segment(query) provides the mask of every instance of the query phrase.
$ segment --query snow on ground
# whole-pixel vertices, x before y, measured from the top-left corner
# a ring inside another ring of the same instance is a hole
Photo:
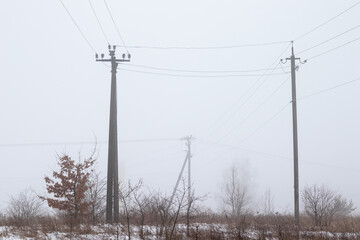
[[[75,233],[71,236],[70,233],[60,232],[56,232],[44,233],[33,228],[18,228],[7,226],[0,226],[0,240],[35,240],[39,239],[56,240],[64,240],[68,239],[81,240],[115,240],[119,239],[123,240],[128,239],[126,235],[126,228],[121,225],[113,225],[103,224],[105,225],[91,226],[89,230],[89,226],[82,226],[81,229],[92,233],[83,234]],[[321,237],[321,239],[360,239],[360,233],[333,233],[325,231],[301,231],[300,235],[308,239],[314,237]],[[192,230],[198,229],[201,231],[215,231],[222,234],[223,237],[229,236],[228,226],[223,224],[193,224]],[[147,239],[152,240],[157,239],[156,234],[157,227],[153,226],[144,226],[144,231]],[[248,239],[259,239],[261,234],[258,230],[252,229],[248,229],[243,232]],[[136,226],[132,226],[131,229],[132,234],[131,239],[136,240],[140,240],[139,234],[139,228]],[[180,224],[176,226],[178,230],[184,233],[186,229],[186,225]],[[273,234],[271,232],[267,232],[267,240],[278,240],[274,237],[269,237]]]
[[[27,229],[23,228],[21,229],[12,227],[2,226],[0,228],[0,240],[24,240],[22,239],[31,240],[39,239],[56,240],[68,239],[81,240],[95,240],[128,239],[123,232],[119,231],[117,227],[111,226],[104,225],[98,226],[91,227],[91,234],[79,234],[75,233],[71,235],[69,234],[71,233],[57,232],[44,233],[33,229]],[[141,240],[135,236],[134,236],[131,238],[135,240]]]

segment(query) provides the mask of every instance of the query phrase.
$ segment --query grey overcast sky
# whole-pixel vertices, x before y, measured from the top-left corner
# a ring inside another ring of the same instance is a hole
[[[244,1],[240,0],[124,1],[106,0],[127,48],[132,55],[131,64],[120,64],[118,72],[118,127],[119,145],[120,179],[136,181],[142,177],[146,185],[169,193],[173,188],[185,156],[185,142],[176,139],[192,134],[196,139],[193,143],[192,178],[197,194],[210,193],[205,205],[217,210],[224,171],[235,161],[247,168],[251,176],[254,193],[258,202],[267,188],[274,194],[276,211],[293,211],[293,184],[291,90],[289,69],[290,63],[279,64],[281,59],[291,55],[290,41],[294,40],[295,55],[303,60],[309,59],[306,64],[299,64],[297,76],[300,188],[314,184],[324,184],[353,200],[356,206],[360,207],[359,173],[360,169],[360,80],[360,3],[350,0],[316,1],[262,0]],[[77,159],[79,153],[84,157],[90,153],[96,136],[98,143],[98,170],[106,175],[110,85],[110,70],[108,66],[95,61],[95,52],[108,54],[106,40],[87,0],[73,1],[62,1],[91,45],[81,35],[60,1],[31,0],[2,1],[0,9],[0,110],[0,209],[6,207],[10,196],[29,188],[43,194],[45,187],[43,177],[56,167],[56,154],[65,152]],[[103,0],[91,0],[109,43],[123,46]],[[118,46],[116,54],[120,57],[126,49]],[[129,142],[129,140],[150,139],[151,141]]]

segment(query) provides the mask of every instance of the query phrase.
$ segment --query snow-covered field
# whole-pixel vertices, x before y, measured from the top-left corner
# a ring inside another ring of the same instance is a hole
[[[84,230],[73,234],[62,232],[57,231],[51,232],[44,232],[40,230],[25,228],[18,228],[3,226],[0,227],[0,240],[19,240],[25,239],[29,240],[36,239],[45,239],[49,240],[66,239],[92,240],[119,239],[127,239],[124,232],[121,231],[119,227],[107,225],[103,225],[101,226],[93,226],[89,229]],[[132,236],[132,239],[137,240],[141,238],[136,237],[136,231],[132,232],[135,236]]]
[[[118,239],[123,240],[128,239],[124,226],[109,225],[103,224],[105,225],[91,226],[83,226],[73,234],[58,231],[48,232],[44,232],[38,229],[27,227],[18,228],[7,226],[0,226],[0,240],[35,240],[39,239],[54,240],[62,239],[89,240],[114,240]],[[237,239],[229,233],[228,225],[218,224],[194,224],[192,228],[193,235],[190,239],[211,239],[211,232],[216,232],[216,239]],[[302,239],[323,239],[321,240],[330,239],[338,240],[343,239],[360,239],[360,233],[334,233],[323,231],[302,231],[300,234]],[[263,232],[253,229],[246,229],[242,234],[243,239],[254,239],[277,240],[280,238],[269,231]],[[156,234],[158,229],[154,226],[144,226],[144,233],[145,239],[152,240],[159,239]],[[134,226],[135,227],[131,227],[131,239],[136,240],[140,240],[139,233],[139,228]],[[182,239],[187,239],[185,236],[186,226],[181,224],[177,226],[177,232],[183,234],[184,238]],[[194,233],[198,231],[198,238],[196,238]],[[285,237],[284,239],[291,239],[291,237]]]

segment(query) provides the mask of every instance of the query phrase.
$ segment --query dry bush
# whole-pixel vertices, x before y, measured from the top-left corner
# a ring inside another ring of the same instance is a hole
[[[44,233],[59,232],[65,230],[64,224],[55,216],[46,215],[48,216],[43,216],[38,219],[38,223],[41,230]]]
[[[246,168],[237,166],[234,161],[232,165],[224,175],[222,190],[222,197],[224,212],[229,215],[235,216],[239,216],[246,213],[250,212],[250,207],[252,198],[251,193],[250,182],[250,178]]]
[[[7,218],[4,212],[3,214],[3,211],[0,211],[0,226],[6,226],[7,224],[6,225]]]
[[[197,217],[196,220],[197,223],[216,224],[221,224],[226,223],[226,219],[223,214],[220,214],[215,212],[210,209],[206,209],[206,210],[199,211],[199,212],[196,217]]]
[[[10,230],[8,226],[4,226],[4,229],[3,227],[1,232],[0,230],[0,237],[1,239],[6,238],[10,236]]]
[[[39,239],[39,235],[41,234],[36,227],[22,226],[24,227],[18,227],[13,229],[13,233],[20,237],[25,239],[28,238],[32,238]]]
[[[304,210],[307,215],[311,217],[315,225],[315,226],[326,227],[330,225],[335,218],[343,217],[348,215],[355,210],[355,209],[351,200],[350,201],[346,199],[341,195],[334,191],[323,185],[321,186],[314,185],[310,187],[308,185],[303,189],[302,194],[302,198],[304,205]]]
[[[324,229],[331,232],[338,232],[355,233],[360,232],[360,218],[358,217],[354,217],[348,216],[350,217],[341,216],[343,217],[338,217],[332,221],[332,222],[329,226]]]
[[[206,229],[200,229],[198,232],[198,239],[201,240],[220,240],[225,239],[225,236],[226,232],[221,226],[212,224]]]
[[[88,190],[86,193],[86,197],[90,203],[91,221],[94,225],[98,223],[103,222],[105,218],[106,206],[106,180],[105,178],[101,178],[99,173],[95,171],[93,171],[90,176],[89,179],[88,186]]]
[[[31,226],[37,223],[37,220],[42,213],[42,203],[36,195],[30,190],[27,190],[22,192],[16,196],[11,196],[9,205],[7,210],[8,218],[8,224],[19,227],[27,226]]]

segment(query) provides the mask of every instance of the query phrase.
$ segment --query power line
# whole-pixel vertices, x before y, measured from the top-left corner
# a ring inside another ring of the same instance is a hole
[[[96,143],[103,144],[108,144],[108,141],[76,141],[72,142],[48,142],[28,143],[6,143],[0,144],[0,147],[20,147],[37,146],[41,146],[62,145],[81,145],[98,144]],[[122,143],[139,143],[154,142],[175,141],[181,141],[181,138],[156,138],[152,139],[136,139],[120,140],[117,142]]]
[[[263,46],[276,45],[291,42],[288,40],[284,41],[279,41],[262,43],[246,44],[231,45],[223,46],[216,46],[196,47],[174,46],[151,46],[141,45],[125,46],[117,45],[115,46],[135,49],[147,49],[168,50],[206,50],[227,49],[237,48],[250,47],[256,47]],[[309,31],[303,34],[296,38],[295,38],[294,42],[302,38],[320,28],[333,20],[337,18],[348,11],[357,6],[360,2],[357,2],[357,3],[346,9],[330,19]]]
[[[297,53],[298,54],[300,54],[307,51],[319,46],[326,43],[330,41],[347,33],[354,30],[359,27],[360,27],[360,25],[358,25],[344,32],[337,35],[315,45],[309,48],[303,50]]]
[[[298,98],[297,101],[306,99],[320,94],[324,93],[328,91],[330,91],[343,86],[353,83],[360,80],[360,77],[357,78],[350,81],[345,82],[341,84],[319,91],[315,92],[311,94]]]
[[[91,7],[92,11],[93,12],[95,16],[99,26],[102,32],[105,39],[108,44],[109,45],[110,45],[109,41],[101,24],[97,15],[93,6],[91,2],[91,0],[88,0],[89,3]]]
[[[357,3],[353,5],[345,10],[341,12],[335,16],[321,24],[320,25],[305,33],[296,38],[294,41],[296,41],[304,37],[318,29],[335,19],[342,15],[353,8],[360,4],[360,2],[357,2]]]
[[[260,76],[240,98],[226,111],[210,125],[207,129],[210,129],[230,112],[247,94],[248,93],[255,87],[264,75],[267,72],[265,71],[262,76]],[[235,112],[232,113],[230,117],[226,119],[224,123],[228,121],[245,105],[255,94],[268,78],[268,77],[264,79],[246,99],[241,105],[236,108]],[[291,44],[289,44],[280,54],[273,63],[269,65],[269,70],[273,70],[269,73],[271,73],[276,69],[279,64],[278,59],[284,54]],[[212,135],[219,127],[218,127],[209,134],[208,133],[208,137]],[[275,67],[271,68],[271,67],[275,65]],[[277,64],[277,65],[274,64],[278,63]]]
[[[180,141],[183,139],[181,138],[155,138],[151,139],[135,139],[123,140],[119,140],[120,143],[136,143],[151,142],[155,142],[172,141]]]
[[[340,48],[356,41],[360,40],[360,37],[358,37],[354,39],[343,44],[329,50],[319,54],[306,59],[306,61],[316,58],[331,52]]]
[[[106,6],[108,12],[117,31],[118,35],[120,38],[123,44],[122,48],[123,46],[126,50],[128,54],[129,53],[128,48],[127,48],[123,39],[117,26],[113,17],[113,15],[112,15],[107,3],[106,4],[106,0],[104,0],[104,2]]]
[[[167,50],[208,50],[227,49],[239,48],[250,47],[257,47],[262,46],[277,45],[291,42],[289,41],[278,41],[276,42],[261,43],[249,44],[230,45],[224,46],[216,46],[198,47],[194,47],[174,46],[168,46],[164,47],[160,46],[149,46],[139,45],[127,46],[127,48],[138,49],[148,49]],[[119,47],[125,47],[120,45],[115,45]]]
[[[163,68],[148,66],[132,64],[126,64],[126,66],[130,66],[142,68],[158,70],[175,72],[179,72],[198,73],[229,73],[248,72],[262,72],[275,69],[284,69],[282,68],[268,68],[258,69],[240,70],[194,70],[176,69]]]
[[[183,150],[179,150],[178,151],[179,145],[173,146],[175,145],[168,145],[168,143],[166,147],[162,147],[158,149],[150,151],[151,152],[143,152],[139,154],[139,152],[133,155],[129,155],[128,158],[128,159],[132,159],[132,160],[141,158],[146,156],[147,158],[149,157],[154,158],[155,155],[159,156],[160,153],[161,157],[162,157],[174,154],[183,153]],[[162,153],[167,152],[164,154]],[[176,148],[177,150],[175,150]],[[171,154],[170,152],[171,150]]]
[[[242,125],[250,118],[265,104],[277,93],[284,84],[288,81],[290,77],[289,77],[285,79],[263,102],[256,107],[254,111],[253,111],[245,118],[238,124],[224,135],[217,141],[220,141],[222,140],[232,133]]]
[[[215,144],[229,148],[224,152],[217,156],[211,159],[209,163],[208,162],[206,166],[205,167],[211,166],[210,165],[216,161],[214,160],[218,160],[226,154],[230,153],[231,151],[238,150],[252,152],[263,155],[265,155],[273,157],[280,159],[283,159],[283,161],[290,160],[291,160],[291,158],[283,156],[267,153],[262,152],[253,150],[245,149],[235,146],[224,144],[222,143],[205,140],[203,138],[203,142],[208,142],[215,145]]]
[[[188,75],[172,74],[164,73],[152,72],[136,70],[132,70],[118,67],[118,69],[125,71],[132,72],[147,74],[156,75],[168,76],[175,77],[194,78],[215,78],[226,77],[224,78],[231,77],[250,77],[269,76],[275,76],[289,74],[287,73],[281,73],[263,74],[241,74],[221,75]]]
[[[259,131],[261,129],[264,127],[271,121],[276,117],[288,107],[289,103],[288,103],[285,105],[278,111],[266,121],[259,127],[255,129],[252,133],[248,135],[239,142],[242,143],[244,142]]]
[[[212,141],[207,139],[197,138],[200,141],[209,144],[223,146],[228,148],[237,149],[243,151],[251,152],[259,154],[273,157],[278,158],[291,160],[291,157],[282,156],[274,154],[258,151],[250,149],[247,149],[239,147],[226,144]]]
[[[223,120],[223,124],[229,121],[234,117],[236,113],[240,111],[240,109],[246,105],[249,101],[256,93],[265,82],[268,78],[265,78],[245,100],[242,104],[238,106],[234,112],[224,121]],[[213,135],[220,127],[217,128],[207,135],[207,137],[209,137]],[[254,82],[256,83],[252,85],[249,90],[253,87],[255,87],[257,83],[258,83],[261,78],[259,78],[258,81]],[[242,95],[245,96],[245,95],[246,94]]]
[[[278,88],[262,103],[245,119],[236,126],[230,131],[221,138],[220,139],[216,141],[218,143],[229,135],[233,130],[237,128],[241,125],[254,114],[260,109],[260,107],[266,103],[281,87],[289,78],[286,79],[286,80],[282,82]],[[269,119],[252,133],[242,140],[241,142],[245,141],[249,137],[257,132],[269,122],[277,116],[289,105],[287,104],[277,112]],[[229,152],[228,150],[225,154]]]
[[[195,47],[173,46],[149,46],[141,45],[125,46],[117,45],[115,46],[135,49],[147,49],[168,50],[206,50],[227,49],[237,48],[250,47],[256,47],[263,46],[276,45],[291,42],[288,40],[284,41],[280,41],[263,43],[245,44],[232,45],[222,46],[217,46]],[[355,4],[328,20],[318,26],[294,39],[296,40],[293,41],[296,41],[304,37],[325,25],[333,20],[337,18],[358,5],[360,2],[358,2]]]
[[[87,43],[90,48],[95,52],[96,52],[94,48],[89,41],[83,32],[80,28],[78,24],[77,24],[75,20],[69,11],[64,4],[62,0],[59,0],[66,11],[70,17],[72,21],[80,33]]]
[[[21,147],[38,146],[42,146],[61,145],[84,145],[100,143],[107,143],[107,141],[84,141],[80,142],[81,141],[77,142],[46,142],[28,143],[6,143],[0,144],[0,147]]]
[[[216,142],[206,139],[197,138],[198,142],[201,143],[211,145],[216,145],[225,147],[230,148],[220,155],[219,155],[211,160],[211,162],[212,162],[219,159],[224,155],[232,151],[237,150],[248,152],[251,152],[257,154],[271,157],[279,159],[283,159],[283,161],[290,160],[293,158],[265,152],[249,149],[242,148],[237,146],[226,144]],[[311,161],[302,160],[302,164],[303,163],[310,165],[315,165],[329,167],[336,168],[340,168],[344,170],[351,171],[360,171],[357,169],[345,168],[341,166],[337,166],[332,164],[324,163],[319,163]]]

